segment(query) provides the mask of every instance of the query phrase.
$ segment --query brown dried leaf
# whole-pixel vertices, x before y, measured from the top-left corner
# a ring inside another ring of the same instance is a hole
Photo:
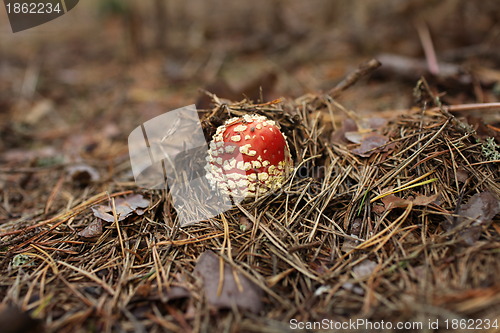
[[[103,224],[102,226],[102,221],[100,218],[96,218],[87,225],[82,231],[78,232],[78,236],[85,238],[94,238],[98,237],[102,234],[103,230],[102,231]]]
[[[354,132],[358,130],[358,128],[355,121],[349,118],[343,120],[342,125],[339,129],[336,130],[332,133],[331,138],[332,143],[340,144],[344,145],[348,143],[346,136],[346,133],[350,132]]]
[[[255,313],[259,312],[262,308],[261,294],[262,290],[243,275],[232,269],[231,265],[224,263],[223,286],[220,295],[217,295],[220,278],[220,260],[218,256],[211,251],[205,251],[198,259],[194,272],[200,276],[203,282],[204,293],[208,303],[218,308],[231,308],[235,306],[243,310],[247,310]],[[237,282],[234,275],[237,275]]]
[[[120,198],[115,200],[116,213],[118,217],[118,222],[123,220],[134,213],[141,216],[144,212],[143,210],[137,208],[145,208],[149,206],[149,201],[143,198],[143,196],[139,194],[135,194],[124,198]],[[114,219],[112,211],[112,207],[109,205],[100,205],[96,206],[92,206],[92,210],[95,216],[108,222],[114,222]]]
[[[334,143],[346,144],[350,142],[358,144],[361,144],[366,137],[375,134],[370,130],[374,130],[382,128],[386,126],[388,122],[385,118],[372,117],[374,118],[368,118],[362,119],[358,122],[360,127],[358,129],[358,124],[353,120],[349,118],[344,120],[341,127],[332,133],[331,140]]]
[[[426,206],[436,201],[438,197],[438,194],[435,194],[428,197],[424,195],[420,195],[415,198],[403,199],[392,194],[382,198],[381,200],[384,204],[387,210],[398,208],[406,208],[410,203],[416,206]]]
[[[92,210],[95,217],[97,217],[108,222],[113,222],[114,220],[114,218],[112,214],[108,214],[113,210],[108,206],[100,205],[99,206],[95,206],[91,207]],[[120,220],[120,218],[117,219]]]
[[[482,227],[488,227],[492,222],[494,216],[500,213],[500,200],[488,190],[474,195],[470,198],[468,202],[460,207],[457,213],[458,217],[454,218],[449,216],[447,222],[444,226],[447,231],[452,230],[460,226],[466,227],[466,229],[460,233],[463,239],[467,244],[471,245],[479,239]]]
[[[469,177],[469,174],[465,169],[461,168],[457,168],[456,175],[458,181],[462,183],[465,183]]]
[[[344,133],[345,138],[351,142],[351,143],[360,144],[363,142],[364,138],[368,133],[364,133],[357,131],[350,131]]]
[[[351,150],[353,153],[358,155],[362,157],[367,157],[371,156],[374,152],[384,151],[384,148],[388,148],[384,145],[390,140],[385,136],[377,133],[370,133],[363,136],[361,143],[359,147]]]
[[[171,300],[181,299],[190,297],[192,295],[191,294],[188,289],[185,288],[180,286],[172,286],[172,287],[168,289],[165,293],[166,298],[170,301]]]
[[[384,206],[379,204],[374,204],[372,207],[372,211],[377,214],[381,214],[385,212],[386,210]]]

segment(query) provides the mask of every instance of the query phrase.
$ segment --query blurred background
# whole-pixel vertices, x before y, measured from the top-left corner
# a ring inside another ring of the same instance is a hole
[[[338,0],[263,0],[241,1],[205,0],[155,0],[151,1],[111,0],[85,0],[60,18],[29,30],[12,34],[4,8],[0,9],[0,150],[53,146],[76,155],[102,148],[104,156],[114,142],[125,140],[129,132],[141,122],[172,109],[195,103],[202,108],[209,108],[209,101],[201,97],[200,88],[232,100],[240,100],[245,96],[253,100],[269,100],[280,97],[295,98],[308,93],[323,93],[334,87],[344,76],[366,60],[377,58],[384,64],[381,68],[341,95],[338,100],[348,108],[360,113],[382,111],[404,110],[414,105],[412,90],[420,75],[426,75],[437,92],[445,92],[442,99],[449,104],[498,101],[500,94],[500,4],[497,0],[468,1],[464,0]],[[118,151],[126,156],[126,147]]]

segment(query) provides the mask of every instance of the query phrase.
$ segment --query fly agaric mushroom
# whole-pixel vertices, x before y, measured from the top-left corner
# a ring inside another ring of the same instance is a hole
[[[278,189],[284,182],[293,165],[285,135],[280,130],[277,124],[263,116],[255,115],[243,115],[245,116],[230,119],[218,128],[212,139],[208,153],[206,169],[206,175],[212,187],[217,188],[224,194],[236,197],[254,197],[258,194],[263,194],[270,190]]]

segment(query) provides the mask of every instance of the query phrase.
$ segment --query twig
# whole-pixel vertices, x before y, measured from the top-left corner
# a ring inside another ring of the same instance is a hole
[[[427,26],[423,21],[420,20],[416,22],[416,26],[417,30],[425,55],[429,72],[434,75],[439,75],[439,68],[437,58],[429,30]]]
[[[380,54],[376,57],[383,65],[378,72],[380,75],[392,78],[396,77],[413,81],[417,80],[421,75],[433,74],[429,68],[428,62],[419,58],[408,57],[396,54]],[[440,62],[436,65],[439,67],[439,73],[438,77],[443,79],[450,78],[459,82],[459,83],[468,85],[472,80],[471,75],[460,66],[449,62]],[[481,83],[485,80],[481,78]]]
[[[470,111],[471,110],[481,110],[500,109],[500,103],[472,103],[470,104],[451,105],[447,106],[435,107],[428,109],[428,111],[441,111],[441,109],[444,109],[450,112]]]
[[[361,78],[371,73],[376,69],[382,65],[377,59],[372,59],[361,64],[356,70],[348,74],[344,80],[339,83],[332,89],[328,93],[331,97],[335,98],[342,92],[346,90],[357,82]]]

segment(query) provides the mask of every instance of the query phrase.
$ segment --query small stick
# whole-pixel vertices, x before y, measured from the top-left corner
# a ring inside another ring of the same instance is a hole
[[[429,72],[434,75],[439,75],[439,71],[440,72],[436,54],[430,33],[430,32],[425,22],[419,20],[415,23],[422,47],[424,51],[428,67]]]
[[[338,96],[339,94],[347,89],[356,83],[361,78],[371,73],[376,69],[382,65],[377,59],[372,59],[361,64],[356,70],[348,74],[344,80],[343,80],[328,92],[328,96],[329,95],[334,98]]]
[[[434,107],[427,110],[427,111],[431,111],[433,112],[438,111],[442,108],[443,108],[451,112],[467,111],[476,110],[483,110],[500,109],[500,103],[496,102],[491,102],[493,103],[473,103],[469,104],[449,105],[444,105],[441,107]]]

